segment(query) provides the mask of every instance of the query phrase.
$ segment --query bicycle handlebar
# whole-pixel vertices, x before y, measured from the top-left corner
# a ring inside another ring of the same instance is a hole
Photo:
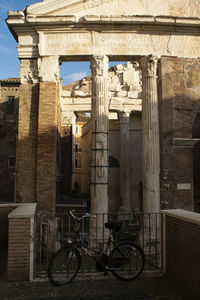
[[[78,217],[74,215],[75,210],[74,212],[74,210],[70,210],[70,215],[76,220],[80,221],[85,218],[89,218],[90,216],[90,214],[88,213],[84,214],[82,217]]]

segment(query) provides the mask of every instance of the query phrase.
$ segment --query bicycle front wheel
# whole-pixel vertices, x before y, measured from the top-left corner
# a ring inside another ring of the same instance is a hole
[[[77,273],[80,268],[81,261],[81,257],[79,252],[77,249],[70,246],[65,246],[67,247],[62,248],[56,252],[52,258],[51,258],[48,269],[48,276],[51,283],[56,286],[60,286],[65,285],[73,280]]]
[[[119,279],[127,281],[131,280],[139,276],[143,270],[144,268],[145,259],[144,254],[141,248],[137,245],[133,243],[122,243],[111,251],[109,258],[109,266],[113,275]]]

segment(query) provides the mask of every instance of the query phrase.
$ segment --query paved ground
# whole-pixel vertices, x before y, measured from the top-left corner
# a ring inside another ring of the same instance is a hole
[[[64,287],[59,287],[59,288],[52,286],[49,282],[19,283],[8,283],[4,281],[0,281],[0,299],[5,300],[76,300],[124,300],[143,299],[148,300],[169,299],[173,300],[190,299],[185,297],[172,285],[162,277],[141,277],[131,282],[124,282],[117,279],[108,279],[86,280],[78,280],[78,277],[71,283]]]

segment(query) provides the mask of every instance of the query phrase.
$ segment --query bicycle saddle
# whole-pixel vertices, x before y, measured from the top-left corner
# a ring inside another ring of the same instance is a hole
[[[109,222],[105,223],[105,227],[112,230],[119,231],[121,229],[122,223],[118,222],[117,222],[111,221],[113,222]]]

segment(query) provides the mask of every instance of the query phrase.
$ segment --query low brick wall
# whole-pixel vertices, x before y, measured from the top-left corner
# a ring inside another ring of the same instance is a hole
[[[200,299],[200,214],[193,213],[188,211],[180,210],[170,210],[168,211],[162,211],[163,217],[163,251],[164,255],[163,260],[163,266],[165,275],[171,280],[191,299]]]
[[[9,214],[9,226],[8,249],[8,281],[28,281],[32,279],[33,273],[34,249],[34,224],[35,218],[36,204],[20,204],[16,209]]]

